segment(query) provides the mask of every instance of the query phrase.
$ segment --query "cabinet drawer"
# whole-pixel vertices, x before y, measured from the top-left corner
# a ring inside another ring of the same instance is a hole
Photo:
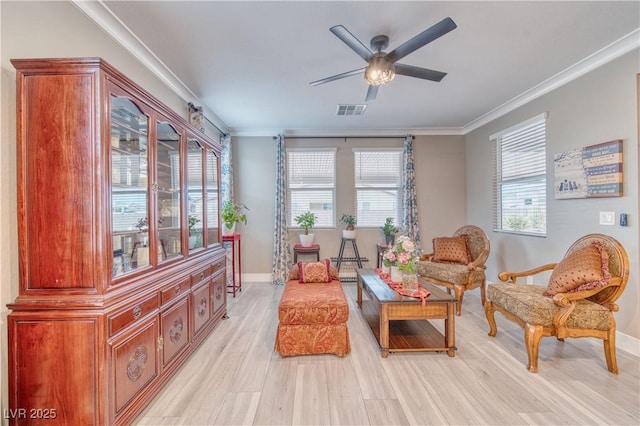
[[[192,302],[193,328],[194,328],[193,332],[194,338],[198,332],[210,319],[212,314],[212,310],[210,306],[212,297],[211,296],[211,282],[210,280],[203,285],[192,291]]]
[[[160,293],[161,305],[165,305],[170,301],[183,294],[189,291],[190,287],[190,278],[185,278],[180,281],[171,284],[162,289]]]
[[[214,275],[220,271],[225,267],[226,267],[226,257],[220,257],[213,261],[212,266],[212,275]]]
[[[138,302],[124,310],[109,316],[109,334],[114,335],[131,324],[143,318],[148,314],[158,308],[158,300],[155,293],[148,298]]]
[[[191,285],[194,285],[205,280],[207,277],[211,276],[212,272],[212,266],[208,266],[205,268],[199,269],[199,270],[191,274]]]
[[[226,283],[225,274],[220,274],[214,278],[213,282],[212,303],[212,308],[214,313],[219,311],[226,303]]]
[[[189,298],[185,298],[166,311],[161,313],[162,358],[163,367],[167,365],[180,351],[186,347],[189,341],[189,318],[188,314]]]
[[[137,394],[143,390],[158,374],[158,352],[156,348],[156,341],[158,334],[158,315],[152,317],[141,327],[112,343],[112,359],[114,376],[113,399],[115,403],[116,415],[131,402]]]

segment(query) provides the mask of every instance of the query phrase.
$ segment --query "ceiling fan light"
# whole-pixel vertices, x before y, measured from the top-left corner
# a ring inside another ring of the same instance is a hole
[[[395,76],[395,67],[383,58],[374,58],[369,65],[366,67],[364,75],[365,81],[368,85],[378,86],[386,84],[392,81]]]

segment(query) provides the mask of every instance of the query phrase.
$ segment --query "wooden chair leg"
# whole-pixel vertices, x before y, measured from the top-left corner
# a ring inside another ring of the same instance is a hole
[[[524,330],[525,345],[527,350],[528,362],[527,368],[531,373],[536,373],[538,369],[538,356],[540,343],[543,333],[543,327],[527,324]]]
[[[484,305],[485,316],[486,316],[490,329],[489,333],[488,334],[489,336],[494,337],[497,333],[497,328],[494,316],[495,311],[493,305],[494,304],[490,301],[486,301]]]
[[[461,309],[464,293],[464,288],[460,286],[456,285],[454,288],[455,296],[457,301],[456,308],[456,316],[460,316],[461,314]]]
[[[481,296],[481,302],[484,307],[486,300],[486,281],[483,280],[483,281],[480,288]]]
[[[607,337],[604,341],[604,349],[607,367],[610,372],[614,374],[618,374],[618,369],[616,356],[615,337],[615,326],[609,330]]]

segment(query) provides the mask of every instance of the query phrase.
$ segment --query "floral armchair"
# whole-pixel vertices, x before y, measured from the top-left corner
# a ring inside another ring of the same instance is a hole
[[[416,262],[416,271],[419,276],[435,284],[446,287],[449,293],[453,290],[457,301],[456,308],[456,315],[461,315],[461,307],[465,291],[480,287],[482,305],[485,301],[485,265],[490,252],[490,242],[485,232],[479,227],[472,225],[466,225],[455,231],[453,237],[442,237],[433,239],[433,253],[423,254],[420,261]]]
[[[629,263],[626,251],[618,241],[611,237],[600,234],[589,234],[577,240],[569,249],[561,261],[522,272],[501,272],[499,278],[507,283],[497,283],[488,285],[485,312],[490,328],[489,336],[495,336],[497,332],[494,312],[499,311],[507,318],[517,323],[523,328],[528,361],[527,367],[530,372],[537,372],[539,347],[542,337],[554,336],[561,341],[568,337],[595,337],[603,340],[605,356],[608,369],[613,375],[618,373],[615,349],[615,339],[616,325],[613,313],[619,310],[615,302],[625,289],[629,273]],[[518,284],[517,279],[552,270],[547,286]]]

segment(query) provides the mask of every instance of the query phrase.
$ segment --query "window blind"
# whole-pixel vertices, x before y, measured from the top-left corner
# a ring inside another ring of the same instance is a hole
[[[357,225],[361,227],[379,227],[383,225],[387,217],[392,217],[396,224],[400,223],[402,161],[402,150],[354,150],[355,191],[356,195],[355,206]]]
[[[491,137],[496,144],[495,155],[494,230],[537,235],[546,235],[546,115],[541,115],[504,131]]]
[[[335,201],[335,160],[336,154],[335,150],[292,150],[287,150],[287,176],[289,211],[288,224],[293,227],[297,226],[293,218],[309,210],[316,215],[315,227],[335,227],[335,214],[334,209]]]

